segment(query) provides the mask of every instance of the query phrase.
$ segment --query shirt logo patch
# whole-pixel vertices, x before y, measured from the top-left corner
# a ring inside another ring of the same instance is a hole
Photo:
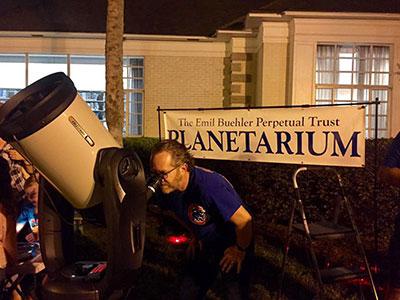
[[[189,220],[193,223],[197,225],[203,225],[207,223],[209,219],[209,216],[206,211],[202,206],[195,204],[191,204],[188,209],[188,214]]]

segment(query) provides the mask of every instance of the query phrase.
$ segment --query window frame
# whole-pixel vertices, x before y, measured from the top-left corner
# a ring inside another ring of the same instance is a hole
[[[318,42],[315,46],[314,75],[314,79],[313,100],[315,104],[357,103],[358,101],[354,95],[354,91],[368,91],[368,102],[374,102],[373,94],[380,90],[387,92],[387,99],[379,99],[381,107],[386,106],[386,114],[378,114],[378,117],[386,117],[385,128],[378,128],[378,137],[388,137],[390,132],[390,111],[392,95],[391,96],[392,86],[393,50],[391,44],[363,43],[351,43],[329,42]],[[318,70],[318,63],[323,57],[318,56],[318,46],[333,46],[333,56],[326,57],[333,60],[333,69],[327,71],[322,69]],[[373,62],[381,59],[375,59],[371,56],[374,48],[385,47],[388,51],[388,57],[383,59],[388,61],[388,66],[387,71],[379,71],[373,70]],[[366,112],[366,138],[375,138],[375,130],[373,126],[375,123],[375,105],[369,105]],[[352,48],[351,55],[352,65],[350,70],[341,71],[338,69],[340,57],[339,51],[340,47],[348,48]],[[371,84],[372,77],[377,74],[387,74],[388,80],[388,84]],[[318,83],[319,74],[324,73],[332,73],[333,82],[329,83]],[[361,59],[368,60],[366,64],[369,68],[364,72],[360,72],[354,65],[356,61]],[[341,89],[350,90],[350,100],[337,100],[337,92]],[[369,56],[358,58],[355,55],[357,47],[363,47],[369,48]],[[340,84],[338,79],[340,73],[344,74],[351,73],[351,84]],[[358,82],[354,85],[354,79],[355,75],[361,76],[358,74],[368,74],[368,84]],[[329,99],[318,99],[318,90],[331,90],[331,94]]]
[[[125,111],[124,120],[124,136],[134,136],[139,137],[144,135],[144,114],[145,92],[145,58],[137,56],[128,56],[124,57],[123,64],[123,81],[126,81],[128,86],[129,79],[131,82],[131,86],[124,87],[124,113]],[[132,94],[137,93],[141,94],[142,101],[141,106],[141,112],[131,112],[131,105],[130,101],[126,101],[129,94]],[[131,130],[131,115],[141,116],[141,123],[137,129],[140,132],[137,134],[133,134]],[[141,65],[127,64],[126,62],[129,60],[135,60],[140,58],[141,62]],[[135,76],[133,69],[141,69],[142,77]],[[142,84],[141,88],[135,88],[135,80],[141,80]],[[128,68],[131,68],[131,77],[128,73],[129,72]],[[128,74],[124,74],[126,70]]]

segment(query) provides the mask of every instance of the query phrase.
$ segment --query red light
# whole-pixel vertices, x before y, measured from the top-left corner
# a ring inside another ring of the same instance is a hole
[[[381,270],[380,269],[378,265],[372,265],[370,268],[372,273],[380,273]]]
[[[167,237],[167,242],[170,244],[176,245],[180,245],[188,243],[189,239],[186,235],[182,234],[183,235],[172,235]]]
[[[371,265],[370,267],[371,273],[376,273],[374,274],[380,273],[381,270],[380,269],[378,265]],[[364,272],[365,270],[366,272],[366,268],[363,264],[361,267],[360,265],[360,271]]]
[[[370,283],[368,279],[364,278],[356,278],[354,279],[348,280],[347,283],[352,285],[363,286],[370,286]]]

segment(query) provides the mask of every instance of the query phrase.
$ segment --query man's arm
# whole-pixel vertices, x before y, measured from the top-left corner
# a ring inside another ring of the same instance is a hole
[[[236,241],[236,246],[240,249],[238,250],[243,250],[247,248],[250,244],[251,243],[253,234],[252,229],[252,218],[248,211],[242,206],[240,206],[238,210],[233,214],[231,218],[231,222],[235,224],[236,236],[237,240]]]
[[[223,272],[229,272],[236,263],[237,268],[236,270],[238,274],[241,269],[242,263],[245,257],[246,252],[246,248],[250,245],[253,237],[252,222],[252,218],[248,211],[241,205],[237,210],[232,216],[229,220],[235,225],[236,235],[236,244],[227,248],[224,253],[224,255],[220,263],[221,268]]]

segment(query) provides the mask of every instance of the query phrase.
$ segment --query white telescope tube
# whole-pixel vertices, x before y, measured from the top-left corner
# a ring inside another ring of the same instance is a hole
[[[28,159],[32,162],[41,174],[76,208],[85,208],[97,204],[92,197],[94,189],[94,170],[97,154],[100,149],[112,147],[121,148],[112,137],[86,103],[77,92],[71,80],[63,73],[56,73],[45,77],[27,87],[11,98],[0,108],[0,135],[9,142]]]

